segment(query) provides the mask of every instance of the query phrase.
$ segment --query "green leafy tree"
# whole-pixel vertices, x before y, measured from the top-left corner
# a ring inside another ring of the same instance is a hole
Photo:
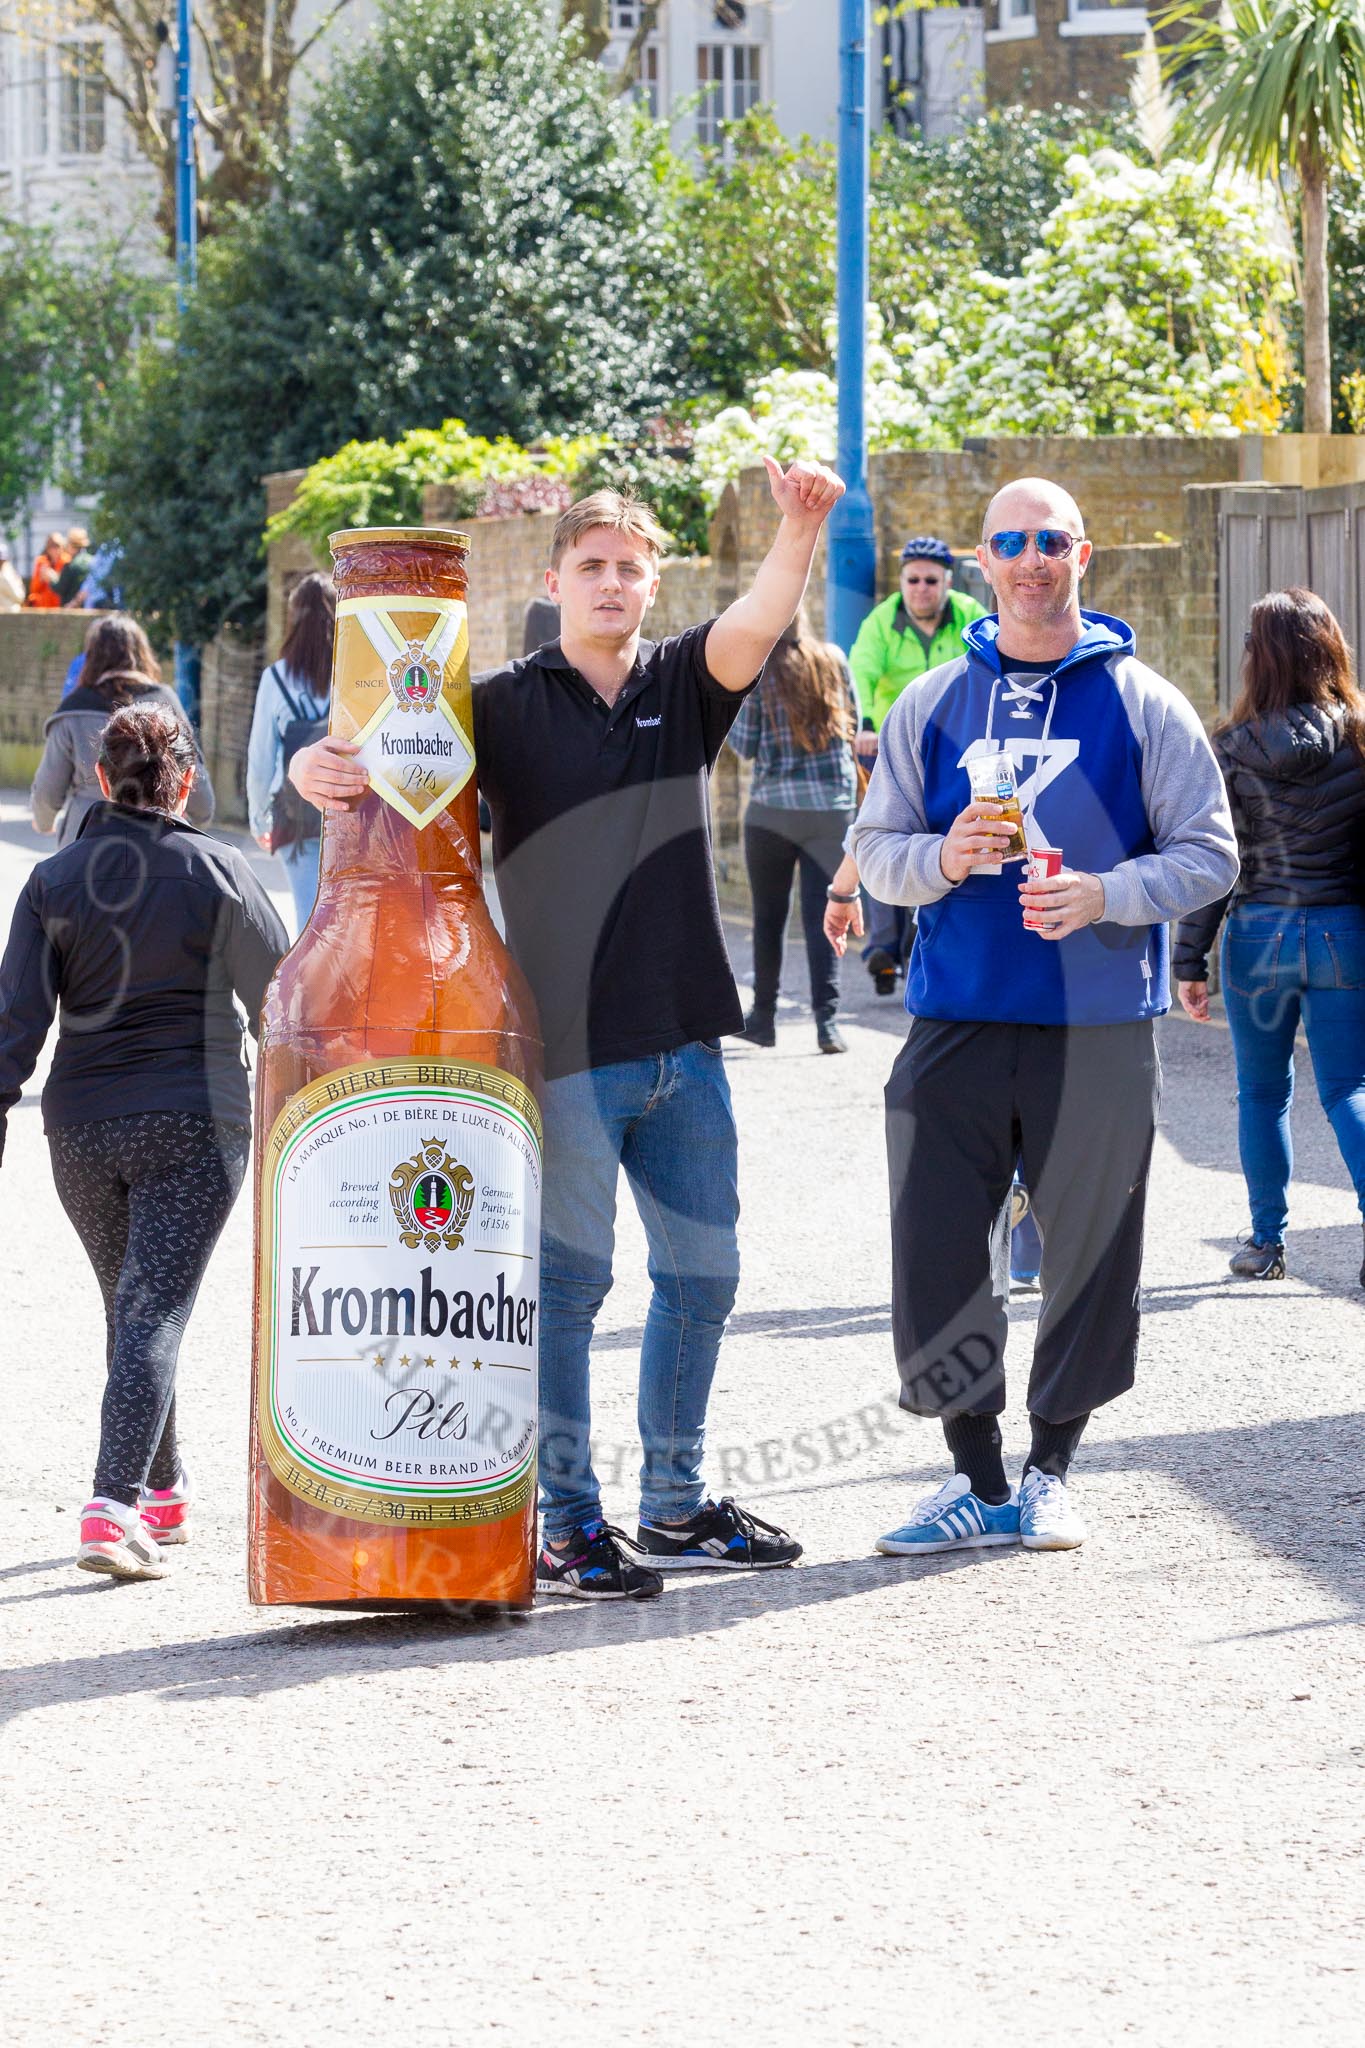
[[[770,110],[761,107],[727,128],[728,149],[703,151],[699,169],[679,162],[672,169],[675,232],[680,259],[695,268],[692,359],[699,383],[726,396],[738,397],[754,374],[781,367],[828,368],[827,314],[834,293],[836,256],[836,155],[831,145],[784,136]],[[973,243],[951,187],[910,180],[887,169],[906,146],[889,136],[874,151],[870,228],[871,292],[891,323],[917,299],[940,288],[955,265],[972,258]]]
[[[1365,433],[1365,181],[1357,174],[1342,171],[1334,178],[1329,198],[1328,263],[1331,282],[1333,359],[1341,398],[1336,418],[1343,429]]]
[[[1308,432],[1331,432],[1332,396],[1327,211],[1328,185],[1335,166],[1354,163],[1365,128],[1365,11],[1358,0],[1225,0],[1221,13],[1211,18],[1200,0],[1182,0],[1161,15],[1159,28],[1185,27],[1185,33],[1168,48],[1167,62],[1187,96],[1183,120],[1197,145],[1213,147],[1218,162],[1237,166],[1258,177],[1297,180],[1301,241],[1304,398],[1304,426]]]
[[[698,380],[720,396],[738,400],[756,375],[780,369],[829,370],[828,310],[835,294],[837,158],[831,145],[784,136],[770,110],[761,107],[728,127],[726,149],[703,152],[699,168],[676,162],[662,173],[671,183],[680,259],[695,270],[693,360]],[[870,184],[870,291],[888,331],[903,328],[920,300],[938,295],[962,272],[981,266],[1002,276],[1016,273],[1066,188],[1064,167],[1070,153],[1126,135],[1129,117],[1121,110],[1103,116],[1085,102],[1044,112],[1015,107],[996,108],[952,138],[928,143],[881,132],[873,141]]]
[[[657,136],[614,96],[602,69],[580,57],[576,32],[557,43],[539,0],[409,0],[382,13],[374,36],[315,102],[276,195],[206,247],[199,286],[170,348],[147,349],[99,451],[106,522],[123,537],[129,596],[183,638],[202,641],[223,621],[257,616],[263,593],[260,478],[270,470],[307,465],[352,441],[395,440],[456,417],[474,434],[529,444],[549,434],[612,431],[656,412],[677,384],[685,280],[664,240]]]
[[[1279,315],[1292,287],[1259,191],[1198,165],[1166,159],[1158,170],[1108,149],[1067,161],[1064,196],[1044,222],[1040,239],[1012,280],[980,270],[961,273],[941,295],[921,302],[905,329],[886,337],[876,308],[870,310],[867,397],[869,441],[873,448],[958,445],[971,434],[1139,434],[1274,431],[1280,422],[1289,362]],[[761,455],[833,457],[837,428],[837,386],[823,371],[787,369],[758,378],[745,406],[723,406],[695,432],[698,471],[707,502],[714,504],[726,482]]]
[[[908,201],[965,226],[980,266],[996,275],[1015,276],[1038,241],[1047,218],[1067,193],[1066,163],[1074,153],[1128,141],[1132,116],[1121,106],[1101,110],[1084,97],[1042,111],[1017,105],[994,107],[952,136],[933,141],[887,138],[873,148],[874,209],[885,217]],[[884,308],[892,327],[901,324]]]
[[[904,357],[907,378],[949,433],[1112,434],[1272,432],[1280,425],[1289,364],[1278,310],[1292,292],[1286,259],[1276,250],[1271,219],[1257,192],[1200,164],[1171,159],[1159,169],[1106,149],[1067,164],[1068,194],[1054,210],[1016,281],[976,274],[945,302],[923,306],[915,330],[891,345]]]
[[[0,523],[14,518],[46,479],[55,477],[77,489],[83,487],[83,451],[123,370],[134,335],[158,307],[160,288],[129,270],[119,249],[95,245],[75,254],[60,255],[49,234],[0,220],[0,452]]]

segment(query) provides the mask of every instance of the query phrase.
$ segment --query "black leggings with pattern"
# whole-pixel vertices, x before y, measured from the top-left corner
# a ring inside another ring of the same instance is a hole
[[[170,1487],[179,1469],[175,1434],[174,1381],[180,1345],[203,1275],[242,1182],[249,1152],[250,1130],[203,1115],[153,1111],[59,1128],[48,1132],[54,1178],[60,1199],[94,1267],[105,1305],[108,1372],[93,1493],[132,1506],[141,1486]]]

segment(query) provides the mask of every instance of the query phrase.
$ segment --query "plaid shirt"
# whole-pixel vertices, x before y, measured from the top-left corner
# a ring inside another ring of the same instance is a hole
[[[750,801],[776,808],[802,810],[853,810],[856,803],[856,779],[850,739],[836,739],[820,751],[807,751],[798,744],[773,682],[766,669],[758,687],[745,698],[728,736],[728,744],[738,755],[755,762]],[[860,714],[857,694],[845,655],[834,649],[844,674],[850,734],[857,728]]]

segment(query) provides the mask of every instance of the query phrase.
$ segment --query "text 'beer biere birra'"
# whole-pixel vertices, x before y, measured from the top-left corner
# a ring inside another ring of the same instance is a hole
[[[495,931],[482,892],[469,668],[464,535],[437,530],[378,529],[332,537],[338,596],[330,732],[359,742],[371,786],[350,812],[325,818],[319,897],[304,933],[280,966],[264,1004],[257,1097],[256,1305],[249,1580],[253,1602],[378,1605],[448,1600],[528,1606],[533,1599],[540,1192],[539,1045],[531,996]]]

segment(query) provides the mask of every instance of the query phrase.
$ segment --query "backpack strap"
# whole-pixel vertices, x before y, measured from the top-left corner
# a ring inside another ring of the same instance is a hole
[[[271,664],[268,673],[274,681],[284,700],[292,720],[301,721],[302,715],[283,679],[279,664]]]

